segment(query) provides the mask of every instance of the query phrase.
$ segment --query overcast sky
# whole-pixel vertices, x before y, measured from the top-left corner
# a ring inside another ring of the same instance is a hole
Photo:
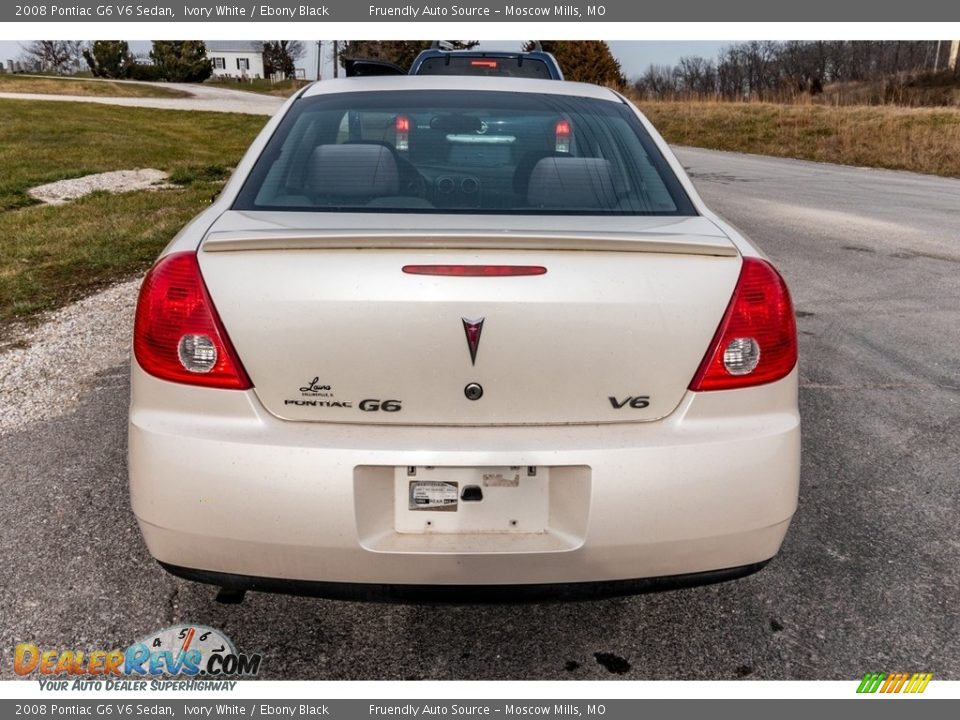
[[[640,74],[651,64],[675,64],[681,57],[689,55],[699,55],[713,59],[722,47],[729,42],[701,41],[678,42],[666,41],[610,41],[610,46],[613,53],[621,63],[624,72],[629,78]],[[313,79],[316,71],[316,41],[304,41],[308,48],[307,56],[298,61],[298,67],[304,67],[307,71],[307,77]],[[21,54],[20,43],[13,41],[0,41],[0,60],[15,59]],[[495,49],[516,49],[520,43],[512,42],[483,42],[480,47]],[[131,49],[136,54],[150,52],[150,41],[130,41]],[[323,72],[324,77],[329,77],[332,70],[331,64],[327,58]],[[324,47],[324,55],[328,55],[326,41]]]

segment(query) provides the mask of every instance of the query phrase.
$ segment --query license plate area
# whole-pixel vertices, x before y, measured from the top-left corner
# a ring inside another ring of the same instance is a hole
[[[549,468],[524,466],[452,467],[411,466],[394,468],[394,499],[395,531],[404,534],[536,534],[546,532],[549,520]]]

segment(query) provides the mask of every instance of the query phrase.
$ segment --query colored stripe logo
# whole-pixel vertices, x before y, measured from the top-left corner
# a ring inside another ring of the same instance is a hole
[[[923,693],[933,676],[929,673],[913,673],[900,672],[891,674],[879,673],[866,673],[856,691],[858,693],[870,694],[874,693],[889,694],[901,693],[916,694]]]

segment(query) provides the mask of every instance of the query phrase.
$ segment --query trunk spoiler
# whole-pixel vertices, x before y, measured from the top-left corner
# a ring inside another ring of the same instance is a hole
[[[737,250],[727,237],[700,235],[683,235],[671,236],[662,232],[568,232],[544,234],[533,232],[505,232],[499,233],[432,230],[428,231],[406,231],[366,230],[361,232],[342,230],[318,231],[286,231],[217,231],[209,233],[200,249],[207,252],[368,249],[528,250],[661,253],[732,257],[739,255]]]

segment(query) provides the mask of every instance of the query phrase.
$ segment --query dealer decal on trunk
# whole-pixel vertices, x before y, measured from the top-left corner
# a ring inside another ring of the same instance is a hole
[[[341,401],[333,400],[334,395],[332,385],[321,382],[319,375],[315,377],[305,384],[299,387],[302,398],[331,398],[326,400],[314,399],[284,399],[284,405],[302,407],[337,408],[354,409],[354,401]],[[390,412],[398,412],[402,409],[400,400],[390,399],[382,400],[378,398],[367,398],[360,401],[356,407],[363,412],[373,412],[377,411]]]

